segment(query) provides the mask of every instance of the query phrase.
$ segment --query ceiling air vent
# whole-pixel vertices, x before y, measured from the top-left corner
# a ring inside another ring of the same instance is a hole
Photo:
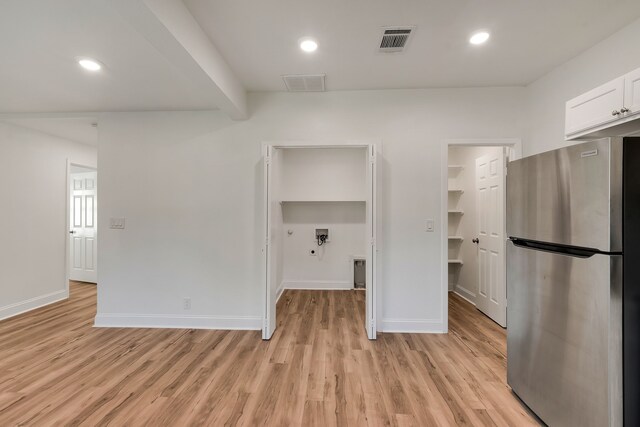
[[[398,52],[402,52],[407,44],[410,36],[416,27],[384,27],[383,29],[378,51],[387,53]]]
[[[318,74],[314,75],[286,75],[282,76],[285,84],[289,92],[321,92],[325,90],[325,74]]]

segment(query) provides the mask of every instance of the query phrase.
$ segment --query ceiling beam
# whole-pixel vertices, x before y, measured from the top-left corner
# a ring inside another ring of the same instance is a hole
[[[215,105],[235,120],[243,120],[248,118],[246,90],[215,46],[204,32],[195,19],[181,0],[104,0],[106,4],[116,9],[122,17],[177,69],[181,71],[197,85],[211,92]]]

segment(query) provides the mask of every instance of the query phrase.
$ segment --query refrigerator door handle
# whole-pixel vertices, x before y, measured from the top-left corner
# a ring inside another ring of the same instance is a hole
[[[510,237],[510,239],[514,245],[514,246],[526,249],[542,251],[580,258],[589,258],[597,254],[602,254],[602,252],[596,249],[588,248],[574,247],[540,242],[524,239]]]

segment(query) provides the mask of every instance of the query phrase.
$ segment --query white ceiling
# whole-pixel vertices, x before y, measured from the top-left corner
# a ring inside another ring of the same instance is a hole
[[[181,69],[171,62],[109,5],[110,0],[2,0],[0,12],[0,112],[61,112],[210,109],[216,108],[216,102],[208,88],[191,80]],[[91,56],[104,63],[105,69],[95,74],[88,73],[77,65],[75,60],[76,56]]]
[[[186,16],[177,16],[183,3],[157,0],[2,0],[0,15],[0,113],[77,112],[214,109],[224,104],[221,94],[241,103],[244,88],[255,91],[284,91],[281,74],[326,73],[327,90],[432,87],[504,86],[527,84],[640,16],[639,0],[305,0],[184,0]],[[376,49],[382,25],[417,25],[417,29],[404,54],[379,54]],[[105,69],[95,75],[80,69],[74,60],[78,56],[91,56],[105,63]],[[472,48],[467,41],[471,31],[486,27],[493,35],[488,45]],[[303,54],[296,43],[303,35],[317,37],[320,47],[314,55]],[[74,140],[88,141],[89,134],[83,135],[85,123],[73,123]],[[226,65],[240,80],[232,97],[228,82],[236,78],[224,72]],[[214,48],[198,28],[198,24],[222,54],[207,56]],[[33,125],[51,129],[59,126],[39,121]]]
[[[186,5],[248,89],[254,91],[282,91],[285,87],[280,76],[285,74],[326,73],[327,90],[436,87],[502,86],[528,84],[640,16],[640,0],[313,0],[234,0],[185,0]],[[401,54],[380,54],[376,52],[381,27],[390,25],[416,25],[417,29],[405,52]],[[470,32],[481,28],[489,29],[492,35],[489,43],[481,47],[469,46],[468,41]],[[297,46],[297,39],[312,35],[319,43],[319,50],[313,55],[303,54]]]

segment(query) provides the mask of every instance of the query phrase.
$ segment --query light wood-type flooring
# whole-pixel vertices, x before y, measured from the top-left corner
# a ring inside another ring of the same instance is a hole
[[[506,384],[505,331],[454,294],[450,298],[450,331],[448,335],[406,334],[380,334],[377,341],[368,341],[364,329],[364,293],[360,291],[286,291],[278,303],[278,328],[271,341],[261,341],[260,331],[221,331],[161,329],[100,329],[92,327],[96,306],[96,289],[94,285],[71,283],[71,299],[0,322],[0,426],[21,425],[47,426],[52,425],[149,425],[153,426],[228,425],[378,426],[483,425],[516,426],[538,424]]]

